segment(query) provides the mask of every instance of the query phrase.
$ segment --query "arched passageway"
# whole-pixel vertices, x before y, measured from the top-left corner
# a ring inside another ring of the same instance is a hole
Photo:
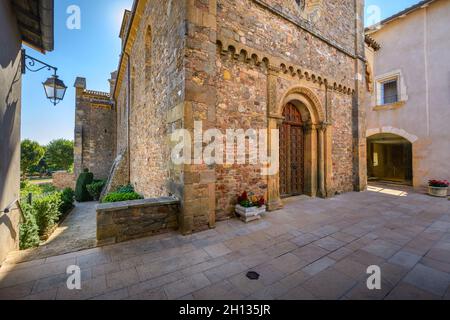
[[[412,185],[413,179],[413,166],[412,143],[401,136],[389,133],[382,133],[368,137],[368,141],[367,145],[368,151],[368,173],[369,181],[386,181]]]

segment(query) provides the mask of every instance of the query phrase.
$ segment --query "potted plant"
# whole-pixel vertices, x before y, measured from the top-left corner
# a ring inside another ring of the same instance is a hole
[[[241,220],[247,223],[256,220],[260,219],[262,214],[266,212],[267,208],[266,207],[266,202],[264,197],[258,197],[255,195],[250,195],[246,192],[243,192],[242,196],[238,196],[238,203],[235,209],[236,213],[240,216]]]
[[[448,193],[448,188],[450,184],[447,180],[430,180],[429,183],[428,191],[429,195],[437,197],[447,197]]]

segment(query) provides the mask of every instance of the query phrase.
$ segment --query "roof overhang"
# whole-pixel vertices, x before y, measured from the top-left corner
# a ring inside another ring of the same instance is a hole
[[[19,30],[21,34],[23,43],[43,53],[47,51],[53,51],[54,47],[54,0],[11,0],[12,7],[16,15]]]

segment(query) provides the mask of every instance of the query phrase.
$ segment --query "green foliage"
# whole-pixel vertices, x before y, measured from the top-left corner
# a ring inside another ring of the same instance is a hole
[[[57,191],[57,189],[53,184],[49,183],[50,184],[40,184],[39,187],[42,191],[43,195],[44,194],[52,193]]]
[[[35,212],[33,206],[32,206],[25,203],[21,205],[23,213],[26,219],[26,221],[20,225],[19,234],[20,244],[20,249],[23,250],[36,247],[39,245],[40,241],[39,234],[39,229],[35,217]]]
[[[40,146],[38,142],[32,141],[27,139],[27,140],[22,141],[21,146],[21,170],[24,175],[31,172],[33,166],[37,166],[43,157],[45,152],[44,147]]]
[[[49,169],[45,159],[45,155],[44,153],[44,157],[40,160],[38,164],[34,166],[31,166],[29,174],[32,175],[38,175],[41,177],[48,175],[49,175]]]
[[[39,185],[33,184],[32,184],[28,181],[24,181],[21,185],[21,197],[22,201],[25,201],[30,193],[34,196],[33,197],[42,195],[43,194],[43,190],[42,189]]]
[[[75,192],[75,199],[79,202],[83,202],[92,201],[93,199],[91,195],[89,193],[87,189],[87,185],[89,185],[93,183],[94,179],[94,175],[91,173],[85,170],[85,172],[81,173],[77,180]]]
[[[131,193],[135,192],[135,191],[134,187],[130,184],[129,185],[121,186],[117,188],[116,192],[119,193]]]
[[[61,196],[61,192],[56,192],[51,194],[46,195],[36,198],[33,202],[33,206],[36,222],[39,228],[39,235],[42,236],[47,235],[50,230],[54,227],[60,216],[60,207],[62,203]]]
[[[92,198],[97,201],[100,199],[101,192],[102,192],[106,184],[106,181],[102,180],[95,180],[93,183],[86,186],[87,189]]]
[[[66,213],[74,207],[74,203],[75,193],[71,188],[67,188],[63,190],[61,194],[61,204],[59,208],[59,210],[60,214],[64,214]]]
[[[62,139],[51,141],[46,148],[45,157],[46,163],[52,171],[63,170],[69,170],[73,166],[74,160],[74,145],[73,141]]]
[[[32,184],[24,180],[21,184],[21,207],[26,219],[20,226],[20,248],[22,250],[38,246],[40,241],[40,237],[48,236],[51,230],[60,219],[62,215],[66,213],[73,208],[74,198],[74,191],[69,188],[61,192],[57,192],[55,188],[51,184],[37,185]],[[32,203],[28,205],[28,194],[32,193]]]
[[[34,198],[42,195],[56,192],[58,190],[51,184],[39,184],[41,185],[31,183],[27,180],[21,182],[21,197],[22,201],[24,201],[28,198],[28,194],[32,194]]]
[[[107,195],[106,195],[102,202],[105,203],[111,203],[116,202],[129,201],[143,199],[143,197],[139,194],[135,192],[122,193],[118,192],[114,192]]]

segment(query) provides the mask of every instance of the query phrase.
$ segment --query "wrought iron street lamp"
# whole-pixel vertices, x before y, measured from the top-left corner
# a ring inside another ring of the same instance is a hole
[[[62,80],[60,80],[57,74],[57,68],[39,60],[27,55],[24,49],[22,49],[22,73],[25,74],[26,70],[33,72],[37,72],[46,69],[50,71],[53,70],[54,74],[43,83],[44,88],[46,96],[55,106],[64,99],[67,87]]]

